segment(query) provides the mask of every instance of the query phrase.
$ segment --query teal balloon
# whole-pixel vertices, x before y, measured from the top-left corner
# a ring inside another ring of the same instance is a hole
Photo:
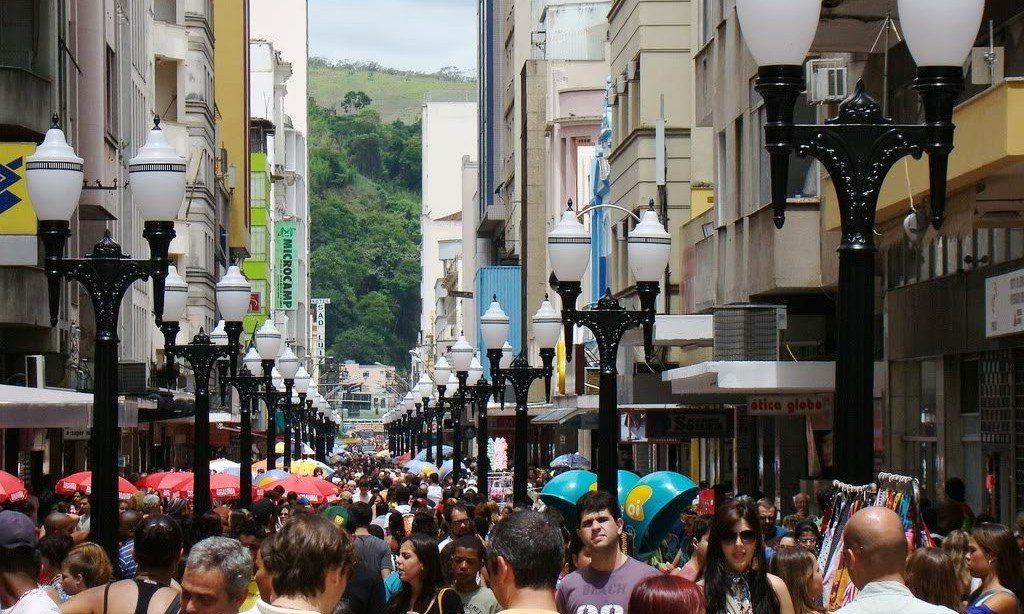
[[[630,471],[620,469],[618,472],[618,500],[620,508],[624,508],[626,500],[628,494],[637,483],[641,479],[639,475]]]
[[[571,470],[556,476],[545,485],[540,495],[541,500],[548,506],[556,510],[563,516],[566,527],[572,530],[577,524],[576,504],[579,498],[590,490],[592,485],[596,484],[597,478],[595,473],[584,470]]]
[[[649,474],[637,481],[626,497],[623,506],[623,514],[626,525],[626,531],[633,536],[635,550],[641,558],[646,558],[655,552],[684,508],[691,503],[698,494],[699,488],[690,478],[676,472],[662,471]]]

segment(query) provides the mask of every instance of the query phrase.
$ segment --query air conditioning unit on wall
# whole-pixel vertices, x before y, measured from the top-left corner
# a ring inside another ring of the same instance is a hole
[[[812,104],[823,104],[840,102],[848,96],[848,78],[846,62],[844,59],[823,59],[809,60],[806,64],[806,80],[808,91],[808,102]]]

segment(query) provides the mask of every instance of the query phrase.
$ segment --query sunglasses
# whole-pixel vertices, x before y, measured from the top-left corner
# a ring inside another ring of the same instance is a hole
[[[722,536],[722,544],[732,544],[736,542],[737,538],[745,545],[749,545],[756,542],[757,535],[756,531],[747,529],[739,532],[731,531],[725,532]]]

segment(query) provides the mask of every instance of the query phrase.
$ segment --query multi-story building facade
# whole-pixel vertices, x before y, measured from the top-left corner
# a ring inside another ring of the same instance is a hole
[[[139,208],[133,205],[126,165],[144,143],[157,114],[169,142],[188,161],[187,195],[175,224],[177,236],[170,247],[170,258],[190,284],[188,319],[183,325],[183,337],[215,323],[214,285],[227,261],[223,238],[229,215],[223,169],[216,164],[217,141],[214,99],[213,3],[179,0],[75,2],[53,1],[4,3],[0,38],[4,39],[0,72],[4,81],[0,119],[0,143],[5,165],[30,154],[49,125],[49,115],[56,113],[68,140],[85,162],[86,185],[73,219],[69,256],[82,256],[108,229],[126,253],[139,257],[148,252]],[[58,328],[51,330],[44,310],[46,287],[38,266],[34,216],[20,174],[16,181],[0,190],[18,198],[0,197],[6,203],[0,216],[0,285],[6,298],[0,309],[0,329],[13,325],[4,335],[0,374],[5,382],[19,383],[25,379],[25,354],[43,355],[46,360],[45,384],[91,390],[94,319],[90,300],[77,284],[66,285]],[[151,285],[139,282],[129,289],[121,305],[118,327],[124,411],[121,448],[131,469],[154,462],[154,449],[162,446],[152,429],[133,428],[136,423],[159,419],[154,403],[141,402],[130,396],[165,383],[149,377],[162,360],[162,339],[153,323]],[[6,467],[22,467],[21,454],[43,454],[45,470],[53,473],[84,467],[86,443],[69,432],[9,429],[2,439]]]
[[[436,347],[450,345],[458,338],[458,299],[445,288],[457,288],[462,277],[463,175],[464,159],[477,151],[477,104],[473,102],[425,102],[422,112],[422,185],[421,244],[421,328],[426,356],[433,356]]]
[[[273,121],[275,131],[268,143],[268,169],[273,180],[271,214],[276,230],[270,235],[273,255],[273,305],[276,321],[283,323],[282,332],[297,354],[304,357],[310,354],[309,251],[309,217],[307,171],[307,120],[308,108],[306,68],[308,56],[307,4],[306,0],[284,3],[269,0],[249,0],[251,39],[267,41],[283,63],[277,64],[280,71],[287,64],[288,75],[286,82],[274,83],[273,107],[259,108],[251,107],[252,117],[259,117]],[[264,105],[272,99],[264,96]],[[250,101],[251,105],[258,105],[259,101]]]
[[[244,329],[250,334],[271,316],[281,329],[286,325],[283,313],[276,313],[277,281],[275,274],[275,193],[283,189],[283,176],[274,172],[278,159],[275,138],[284,126],[283,102],[286,81],[291,77],[291,64],[284,61],[268,40],[251,40],[249,44],[250,66],[249,108],[250,194],[250,253],[243,263],[243,271],[254,288],[249,312],[244,321]],[[282,226],[282,232],[293,238],[295,229],[293,224]]]

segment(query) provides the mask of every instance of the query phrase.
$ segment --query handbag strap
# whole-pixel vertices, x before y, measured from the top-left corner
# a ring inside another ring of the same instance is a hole
[[[429,614],[435,602],[438,604],[438,610],[439,614],[444,614],[443,607],[443,597],[446,591],[451,590],[448,588],[442,588],[434,597],[428,605],[426,609],[424,610],[424,614]]]

